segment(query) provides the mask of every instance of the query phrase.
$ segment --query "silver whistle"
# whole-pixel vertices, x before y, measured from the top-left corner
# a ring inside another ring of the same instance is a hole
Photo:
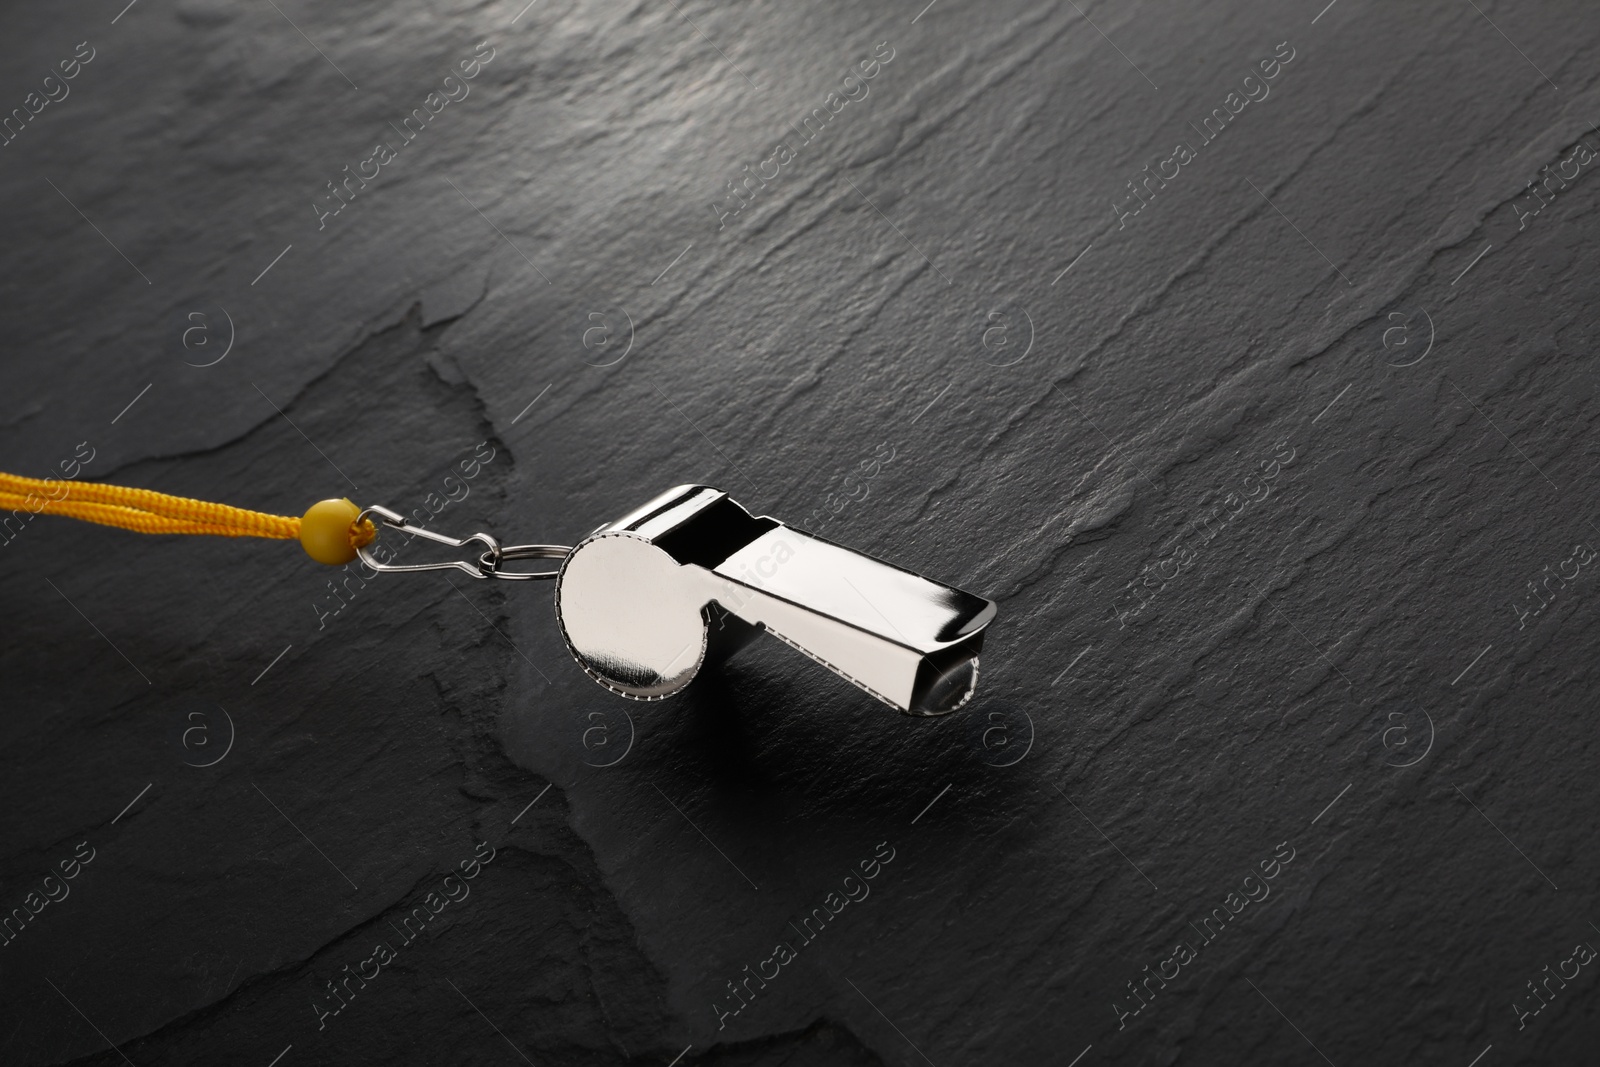
[[[911,715],[942,715],[962,707],[975,691],[983,632],[998,610],[992,601],[928,579],[764,517],[753,516],[719,489],[689,484],[671,490],[586,538],[568,553],[557,575],[556,608],[561,630],[577,662],[594,680],[622,696],[644,700],[662,699],[686,687],[705,664],[727,658],[765,630],[885,702]]]

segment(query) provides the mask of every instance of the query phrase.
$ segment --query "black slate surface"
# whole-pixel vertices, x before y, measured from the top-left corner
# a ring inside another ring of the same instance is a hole
[[[951,718],[910,720],[772,642],[662,705],[618,702],[567,657],[543,586],[329,572],[279,542],[141,536],[47,517],[5,525],[0,894],[0,1062],[14,1064],[1452,1064],[1593,1063],[1597,1024],[1593,722],[1597,602],[1595,295],[1600,18],[1585,4],[1107,3],[342,3],[111,2],[11,7],[0,39],[5,335],[0,470],[106,480],[290,514],[332,494],[429,513],[439,529],[566,544],[676,483],[710,482],[761,511],[1000,601],[975,702]]]

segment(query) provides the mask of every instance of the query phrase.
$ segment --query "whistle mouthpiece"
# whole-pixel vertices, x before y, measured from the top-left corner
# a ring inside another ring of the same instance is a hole
[[[562,565],[556,591],[557,617],[570,651],[588,675],[614,692],[633,699],[658,700],[687,687],[705,663],[726,659],[765,630],[905,714],[942,715],[962,707],[975,692],[983,633],[997,612],[994,602],[929,579],[765,517],[753,516],[719,489],[692,485],[677,487],[595,533],[575,547]]]

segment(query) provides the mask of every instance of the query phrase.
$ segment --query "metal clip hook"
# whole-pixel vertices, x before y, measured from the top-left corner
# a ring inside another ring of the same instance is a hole
[[[464,538],[453,538],[410,523],[405,516],[385,507],[373,505],[362,510],[355,521],[357,525],[375,515],[384,525],[417,537],[459,548],[475,542],[486,547],[476,561],[453,560],[426,564],[384,564],[373,557],[366,546],[358,547],[357,553],[364,564],[377,572],[418,572],[457,568],[475,578],[496,578],[504,580],[547,580],[557,578],[559,570],[528,572],[503,570],[504,562],[531,559],[564,559],[572,550],[567,546],[545,545],[502,546],[497,539],[485,533],[475,532]]]

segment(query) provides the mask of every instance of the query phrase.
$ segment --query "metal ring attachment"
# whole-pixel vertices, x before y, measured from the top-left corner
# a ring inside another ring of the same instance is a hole
[[[571,546],[545,545],[500,546],[497,553],[488,550],[480,556],[479,566],[490,571],[488,576],[505,580],[547,580],[557,578],[560,568],[543,571],[526,572],[520,571],[509,571],[502,568],[502,564],[509,561],[536,559],[563,560],[572,552]]]
[[[572,551],[569,546],[537,545],[501,546],[498,540],[489,534],[476,532],[464,538],[454,538],[411,524],[406,517],[390,509],[374,505],[362,510],[356,520],[356,526],[375,515],[384,526],[459,549],[473,542],[485,546],[477,561],[455,560],[422,564],[402,564],[384,563],[374,558],[365,545],[357,548],[358,556],[365,565],[377,572],[417,572],[450,569],[458,569],[476,578],[496,578],[506,580],[544,580],[556,578],[560,570],[528,572],[503,570],[503,564],[508,561],[531,559],[563,559]]]

